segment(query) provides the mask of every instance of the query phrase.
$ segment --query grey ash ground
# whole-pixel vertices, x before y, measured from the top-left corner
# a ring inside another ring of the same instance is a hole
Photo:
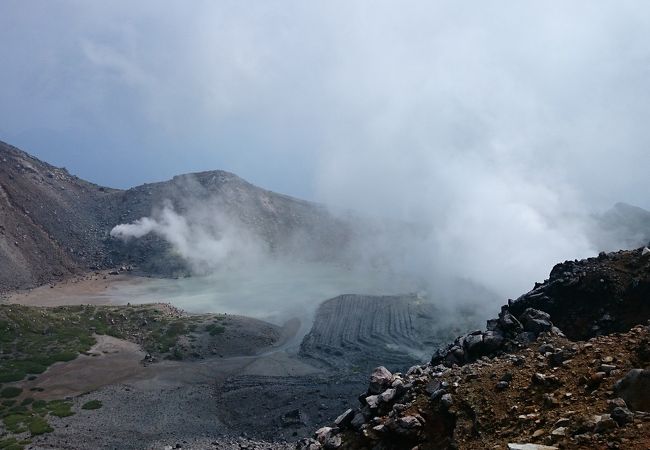
[[[366,383],[366,371],[388,359],[394,369],[422,361],[416,354],[423,355],[434,336],[429,331],[437,326],[434,314],[421,314],[429,308],[415,296],[391,297],[343,296],[328,301],[315,317],[315,325],[298,352],[294,334],[301,328],[291,320],[283,328],[245,317],[225,315],[188,316],[172,310],[173,322],[182,321],[186,327],[166,354],[147,353],[119,339],[103,337],[88,353],[94,356],[81,356],[70,362],[56,364],[34,380],[18,382],[26,391],[34,386],[44,389],[38,396],[66,396],[72,399],[74,416],[50,419],[53,432],[31,438],[28,448],[160,448],[178,444],[191,448],[206,439],[220,448],[241,444],[241,439],[265,443],[263,448],[282,448],[302,437],[311,435],[314,429],[334,419]],[[130,327],[126,321],[132,317],[145,329],[152,326],[138,315],[148,306],[96,306],[92,311],[113,311],[104,318],[125,339],[155,347],[146,334]],[[323,347],[314,336],[322,330],[350,329],[353,323],[363,324],[356,339],[373,352],[349,352],[349,359],[344,358],[347,347],[326,334],[327,346]],[[81,405],[90,400],[101,400],[102,408],[90,411],[82,410]],[[344,321],[328,312],[330,308],[347,310]],[[416,337],[428,334],[427,344],[419,344]],[[73,310],[86,311],[89,307],[74,305]],[[394,346],[391,341],[409,345],[402,348]],[[376,310],[368,317],[369,307],[374,304]]]

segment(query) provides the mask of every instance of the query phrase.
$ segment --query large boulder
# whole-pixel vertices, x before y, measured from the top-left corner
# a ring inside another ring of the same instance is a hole
[[[532,308],[527,308],[521,315],[519,319],[523,324],[525,331],[537,334],[546,331],[550,331],[553,326],[548,313]]]
[[[644,369],[632,369],[620,380],[615,384],[614,388],[617,395],[625,401],[629,409],[636,411],[650,412],[650,370]]]
[[[392,373],[387,369],[383,365],[379,367],[375,368],[370,377],[370,381],[368,389],[369,394],[380,394],[391,385],[393,378]]]

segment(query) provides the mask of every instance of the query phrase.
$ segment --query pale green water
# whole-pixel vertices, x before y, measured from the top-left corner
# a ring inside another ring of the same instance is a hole
[[[268,264],[249,269],[225,270],[209,276],[174,279],[140,279],[136,282],[113,283],[106,293],[111,299],[124,303],[168,302],[189,312],[199,313],[212,312],[244,315],[280,324],[293,317],[311,319],[316,308],[322,301],[343,294],[389,295],[416,292],[417,286],[414,280],[383,272],[353,270],[338,266],[318,264]]]

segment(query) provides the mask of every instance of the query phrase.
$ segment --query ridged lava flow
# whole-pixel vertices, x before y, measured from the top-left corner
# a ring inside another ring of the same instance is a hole
[[[304,339],[300,351],[301,356],[313,358],[331,364],[351,364],[363,367],[375,366],[380,360],[383,364],[401,366],[418,360],[436,344],[441,340],[433,330],[439,329],[436,319],[436,308],[431,304],[423,301],[414,295],[404,296],[380,296],[342,295],[322,303],[317,312],[312,330]]]

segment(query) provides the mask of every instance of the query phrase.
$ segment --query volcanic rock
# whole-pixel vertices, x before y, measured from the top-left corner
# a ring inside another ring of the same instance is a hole
[[[644,369],[632,369],[620,380],[616,384],[614,388],[617,395],[623,399],[629,408],[635,411],[641,411],[650,412],[650,370]]]

